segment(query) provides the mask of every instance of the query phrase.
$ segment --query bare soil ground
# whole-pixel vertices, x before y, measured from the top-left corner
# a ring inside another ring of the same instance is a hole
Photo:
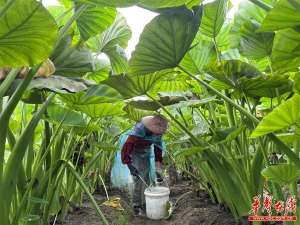
[[[143,217],[133,217],[127,194],[115,190],[110,192],[110,196],[112,197],[116,196],[121,197],[121,204],[125,210],[121,211],[105,206],[101,205],[101,208],[111,224],[116,225],[235,225],[237,224],[231,214],[225,211],[211,201],[208,194],[204,192],[195,192],[189,184],[185,183],[183,184],[177,184],[171,188],[171,195],[170,197],[173,203],[179,198],[180,198],[179,202],[171,218],[167,220],[154,221]],[[101,225],[102,223],[96,213],[91,204],[87,201],[85,201],[82,208],[76,210],[69,214],[62,225]],[[95,196],[100,205],[105,200],[105,196],[97,194]],[[246,222],[242,224],[249,224]]]

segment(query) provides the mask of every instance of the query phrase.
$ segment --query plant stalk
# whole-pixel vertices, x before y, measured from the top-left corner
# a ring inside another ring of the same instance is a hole
[[[76,171],[73,164],[69,162],[65,161],[66,165],[69,170],[74,176],[79,184],[83,190],[88,196],[96,210],[97,213],[100,217],[105,225],[109,225],[109,223],[99,207],[96,201],[79,175]]]
[[[166,114],[167,112],[167,114],[178,126],[190,136],[193,143],[197,145],[200,145],[200,143],[194,135],[183,125],[164,107],[161,103],[154,98],[148,94],[146,94],[146,95],[159,105]]]
[[[9,224],[9,211],[15,190],[15,187],[17,182],[17,178],[21,168],[23,159],[29,143],[30,139],[33,135],[34,131],[46,109],[49,104],[54,96],[54,94],[51,94],[43,105],[37,113],[33,117],[27,126],[22,133],[15,145],[7,161],[3,175],[3,179],[1,183],[0,190],[0,218],[4,220],[4,224]]]
[[[0,117],[0,125],[1,123],[0,130],[0,186],[1,188],[2,181],[4,162],[4,156],[6,139],[9,125],[9,121],[11,116],[13,112],[20,100],[23,94],[26,90],[32,79],[36,73],[40,65],[38,65],[30,70],[30,71],[26,77],[21,83],[12,96],[8,102],[4,110],[1,112]]]
[[[195,80],[201,85],[202,85],[215,94],[234,107],[249,119],[256,125],[260,122],[258,119],[245,109],[241,106],[237,104],[232,100],[204,81],[198,78],[180,66],[179,67],[179,68]],[[271,139],[277,146],[279,148],[292,160],[299,169],[300,167],[300,160],[299,158],[288,146],[278,139],[275,134],[271,133],[267,135],[269,139]]]
[[[71,27],[74,21],[79,18],[82,13],[88,8],[88,5],[86,4],[82,4],[82,5],[78,7],[78,8],[74,14],[67,22],[59,32],[58,38],[56,43],[56,47],[59,44],[62,39],[67,33],[68,31]]]
[[[259,7],[265,10],[265,11],[269,11],[273,8],[271,6],[262,1],[258,0],[248,0],[253,3]]]
[[[10,87],[13,82],[17,76],[20,70],[21,69],[12,69],[8,74],[4,81],[1,83],[0,88],[0,99],[2,99],[7,91]]]

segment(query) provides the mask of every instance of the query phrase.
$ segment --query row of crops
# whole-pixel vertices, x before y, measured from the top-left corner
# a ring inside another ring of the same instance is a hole
[[[297,181],[300,175],[300,77],[299,73],[300,57],[300,0],[255,0],[242,2],[232,20],[226,17],[233,4],[227,0],[217,0],[203,4],[201,0],[60,0],[60,5],[46,8],[37,0],[0,0],[0,220],[3,225],[47,224],[54,220],[63,220],[70,209],[81,204],[83,195],[88,196],[104,224],[108,223],[92,195],[93,191],[107,181],[117,145],[117,138],[142,117],[160,112],[168,118],[171,125],[165,138],[168,150],[166,157],[169,164],[175,164],[178,170],[183,171],[209,192],[216,202],[226,204],[237,220],[248,215],[253,197],[264,192],[272,193],[274,200],[283,200],[286,195],[297,195]],[[125,50],[132,33],[123,16],[116,9],[120,7],[128,7],[134,5],[154,11],[158,14],[145,28],[130,59],[126,57]]]

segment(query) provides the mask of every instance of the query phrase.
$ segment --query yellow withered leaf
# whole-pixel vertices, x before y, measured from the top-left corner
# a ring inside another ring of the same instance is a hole
[[[111,207],[121,211],[125,210],[124,209],[121,204],[120,200],[122,200],[118,197],[114,197],[116,198],[112,198],[108,200],[101,204],[103,204],[103,205]]]

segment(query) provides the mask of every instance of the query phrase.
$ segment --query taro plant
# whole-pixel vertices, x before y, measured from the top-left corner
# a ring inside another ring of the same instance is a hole
[[[66,109],[63,102],[72,102],[66,94],[79,93],[72,98],[82,98],[82,102],[95,105],[99,103],[104,104],[103,113],[98,113],[98,117],[111,115],[110,110],[119,106],[116,102],[120,100],[116,92],[103,85],[98,87],[96,83],[86,81],[81,78],[88,73],[95,73],[98,69],[98,59],[94,57],[91,50],[82,46],[88,39],[102,33],[112,25],[116,18],[116,5],[99,4],[96,8],[88,3],[74,3],[70,2],[58,9],[48,11],[41,3],[34,0],[26,1],[0,1],[1,44],[0,109],[1,132],[0,145],[0,188],[2,192],[1,197],[1,221],[5,224],[48,224],[49,219],[61,212],[60,216],[62,219],[68,209],[70,200],[77,186],[72,184],[77,183],[81,188],[91,199],[104,223],[108,224],[88,189],[81,176],[82,171],[75,171],[75,166],[79,167],[75,154],[77,147],[82,145],[86,133],[98,130],[96,123],[85,114]],[[66,186],[71,186],[73,190],[64,191]],[[115,52],[113,56],[118,57],[119,52]],[[126,46],[126,38],[121,45]],[[78,44],[71,43],[77,39]],[[115,41],[111,46],[118,45]],[[125,26],[124,22],[119,27]],[[5,23],[10,20],[10,24]],[[54,95],[58,93],[60,97]],[[29,106],[34,103],[34,107]],[[22,113],[20,118],[20,108]]]
[[[237,218],[248,215],[252,197],[264,191],[264,179],[260,172],[270,164],[269,156],[273,153],[281,153],[288,162],[294,164],[298,168],[300,164],[298,152],[285,138],[272,132],[297,124],[297,114],[299,110],[293,107],[289,113],[276,113],[282,118],[269,119],[273,112],[266,116],[261,123],[258,110],[260,106],[268,107],[270,111],[277,106],[285,105],[292,101],[297,102],[297,95],[289,99],[297,89],[297,85],[293,88],[293,81],[297,81],[297,60],[283,65],[278,59],[291,56],[297,44],[288,51],[282,51],[283,33],[274,31],[298,26],[295,18],[285,18],[288,22],[282,27],[275,18],[281,5],[289,6],[290,12],[297,14],[297,7],[286,1],[280,1],[273,6],[261,1],[242,3],[233,20],[228,20],[226,16],[230,6],[229,2],[220,0],[189,9],[162,11],[145,28],[129,62],[129,72],[127,76],[116,78],[126,85],[126,91],[110,79],[103,82],[117,89],[124,96],[128,98],[138,95],[145,95],[144,100],[131,100],[127,103],[138,109],[155,111],[160,110],[165,113],[179,130],[171,131],[170,138],[181,139],[176,152],[172,154],[176,161],[190,164],[187,168],[200,177],[199,182],[212,193],[218,202],[225,203]],[[282,198],[283,191],[277,183],[270,182],[270,188],[278,198]],[[174,90],[182,92],[183,99],[174,102]],[[176,86],[178,81],[182,85],[177,89],[170,90],[172,85]],[[291,36],[285,36],[285,42],[298,32],[293,30]],[[293,135],[297,149],[299,136]],[[191,94],[183,93],[185,84]],[[206,130],[199,131],[199,126],[207,126]],[[200,122],[194,121],[196,117],[201,118]],[[252,138],[264,135],[267,136],[254,139]],[[164,91],[173,93],[165,95]],[[162,98],[168,96],[167,102]],[[162,84],[169,83],[168,87]],[[267,120],[269,125],[264,126]]]
[[[299,153],[299,41],[299,2],[285,0],[273,1],[255,0],[241,3],[233,18],[227,18],[232,4],[227,0],[217,0],[207,3],[197,0],[158,1],[154,0],[63,0],[59,6],[45,8],[41,2],[33,0],[9,0],[0,2],[0,219],[5,224],[47,224],[51,221],[63,220],[69,209],[81,204],[83,192],[89,197],[104,224],[108,222],[93,197],[92,192],[107,181],[116,146],[117,137],[144,116],[159,112],[170,118],[171,126],[167,134],[168,150],[166,156],[173,160],[177,167],[197,182],[198,187],[206,189],[215,201],[228,207],[238,221],[249,213],[252,196],[263,193],[267,188],[280,200],[285,193],[282,183],[287,182],[295,194],[300,164]],[[123,54],[132,33],[124,17],[117,11],[117,7],[128,7],[135,5],[157,12],[157,16],[146,26],[130,59]],[[281,160],[269,160],[273,155],[281,155]],[[100,54],[105,54],[109,60],[98,59]]]

